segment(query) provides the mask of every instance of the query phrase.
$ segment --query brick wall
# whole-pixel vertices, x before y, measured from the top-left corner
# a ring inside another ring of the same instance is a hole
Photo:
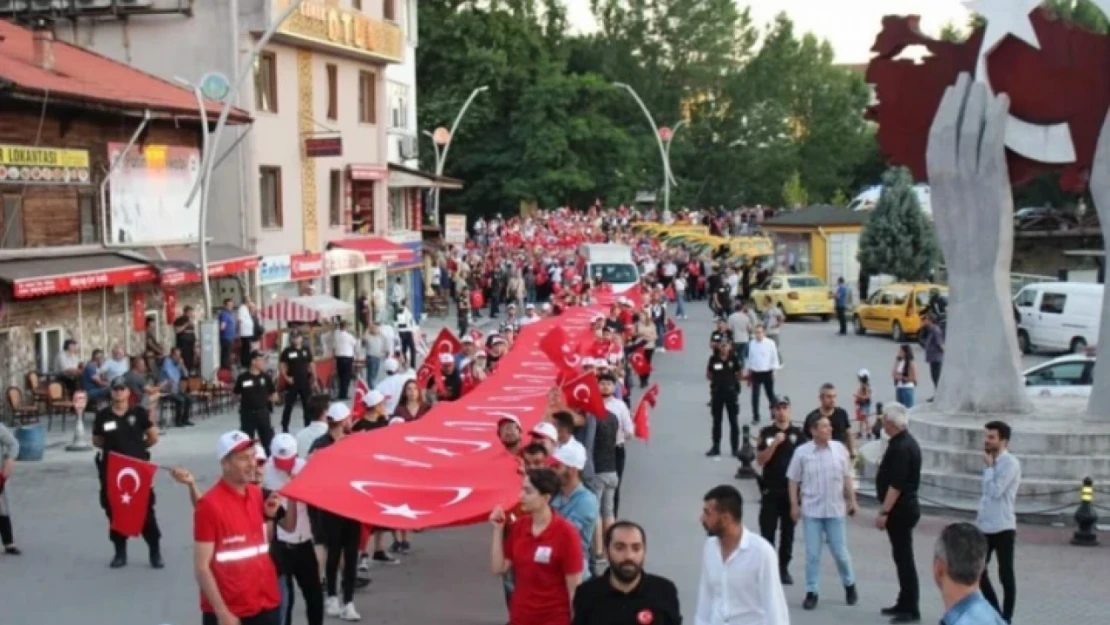
[[[12,100],[4,100],[0,117],[0,143],[7,144],[88,150],[90,158],[92,184],[84,186],[10,185],[0,181],[0,194],[11,195],[24,194],[23,213],[24,247],[80,244],[80,218],[78,210],[79,194],[91,195],[98,208],[99,185],[110,165],[107,144],[117,142],[126,144],[141,122],[140,118],[85,111],[76,112],[47,104],[45,117],[42,121],[41,136],[39,131],[41,107],[25,105]],[[183,120],[179,125],[167,120],[152,120],[138,141],[142,144],[158,144],[200,147],[199,125]]]

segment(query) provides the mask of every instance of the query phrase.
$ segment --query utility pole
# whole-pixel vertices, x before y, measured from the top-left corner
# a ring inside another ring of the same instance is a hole
[[[458,112],[450,128],[439,127],[433,132],[426,131],[422,133],[432,139],[435,152],[435,174],[437,178],[442,176],[447,155],[457,129],[461,121],[469,108],[478,95],[488,90],[489,86],[480,86],[473,90]],[[438,224],[440,213],[440,189],[438,185],[434,190],[433,212],[432,219],[433,223]]]

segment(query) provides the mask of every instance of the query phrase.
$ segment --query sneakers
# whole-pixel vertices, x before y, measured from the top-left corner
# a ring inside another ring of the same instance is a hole
[[[390,556],[384,551],[375,551],[372,557],[373,562],[377,563],[390,564],[399,564],[399,560]]]
[[[358,621],[362,618],[355,609],[353,603],[347,603],[338,614],[340,619],[346,621]]]
[[[407,554],[411,552],[411,545],[409,541],[405,540],[406,541],[401,541],[401,554]]]
[[[805,610],[811,610],[815,609],[818,603],[818,595],[815,593],[807,592],[804,599],[802,608]]]
[[[325,601],[325,614],[330,617],[339,617],[342,611],[342,609],[339,598],[335,596],[328,596]]]
[[[858,594],[857,589],[855,584],[850,586],[846,586],[846,604],[850,606],[855,606],[858,602]]]
[[[362,553],[359,557],[358,568],[357,566],[358,571],[364,573],[369,572],[370,568],[370,562],[369,557],[366,553]]]

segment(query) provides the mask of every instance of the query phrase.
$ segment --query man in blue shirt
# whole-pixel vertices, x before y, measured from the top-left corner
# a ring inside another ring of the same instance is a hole
[[[847,331],[847,311],[850,295],[850,290],[846,284],[844,278],[840,277],[837,282],[837,287],[834,294],[835,300],[835,310],[839,326],[839,335],[846,335]]]
[[[979,580],[986,563],[987,542],[985,536],[971,523],[962,522],[951,524],[944,528],[937,540],[934,552],[933,574],[945,605],[945,612],[940,625],[1004,625],[1005,621],[987,601],[979,590]]]
[[[587,455],[586,449],[579,443],[572,439],[556,450],[553,456],[554,469],[561,479],[562,485],[560,492],[552,499],[551,504],[553,510],[572,524],[578,530],[586,563],[583,570],[583,579],[589,579],[591,555],[598,551],[593,546],[595,531],[599,518],[600,510],[598,498],[582,484],[581,472],[586,465]]]
[[[175,419],[174,426],[179,427],[190,427],[195,425],[190,421],[192,400],[182,389],[181,382],[185,375],[185,366],[181,350],[175,346],[163,361],[159,379],[161,398],[174,404],[175,408]]]
[[[238,335],[237,322],[233,309],[233,301],[230,299],[225,299],[223,303],[223,307],[219,312],[218,320],[219,324],[220,350],[220,368],[231,369],[231,356],[233,344]]]
[[[103,350],[96,348],[84,368],[82,378],[82,387],[86,391],[90,406],[95,406],[97,401],[108,399],[110,394],[109,385],[110,380],[106,380],[101,373],[105,358]]]

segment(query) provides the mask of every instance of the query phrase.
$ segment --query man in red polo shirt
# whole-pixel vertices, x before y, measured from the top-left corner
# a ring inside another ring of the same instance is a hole
[[[494,527],[491,545],[490,565],[493,574],[503,576],[512,570],[514,585],[509,605],[510,625],[569,625],[571,621],[571,607],[575,590],[581,580],[584,566],[584,556],[576,528],[551,510],[551,500],[560,490],[560,480],[552,468],[528,469],[521,492],[520,507],[525,514],[506,528],[507,516],[499,506],[491,513],[490,522]]]
[[[279,625],[280,594],[275,567],[269,555],[268,522],[278,520],[281,500],[275,493],[264,502],[260,488],[253,483],[257,471],[254,441],[240,430],[222,434],[217,445],[217,455],[221,464],[222,478],[197,501],[194,513],[194,568],[199,587],[203,625]],[[289,518],[296,519],[295,508]]]

